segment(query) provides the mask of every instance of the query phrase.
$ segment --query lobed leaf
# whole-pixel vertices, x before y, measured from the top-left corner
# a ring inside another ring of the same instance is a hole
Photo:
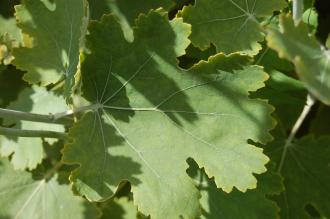
[[[115,15],[119,22],[124,33],[125,37],[128,41],[134,41],[133,28],[135,25],[135,19],[137,19],[140,14],[144,14],[148,13],[152,9],[156,9],[161,7],[167,9],[174,4],[172,0],[133,0],[135,1],[127,0],[88,0],[89,2],[91,15],[92,19],[101,19],[102,15],[111,13]]]
[[[23,0],[21,5],[16,6],[16,14],[17,24],[24,34],[24,46],[13,50],[13,54],[15,58],[14,63],[18,68],[27,72],[24,76],[24,80],[34,84],[39,83],[44,86],[57,83],[65,78],[65,96],[69,98],[74,82],[74,78],[79,62],[79,54],[80,44],[82,40],[85,22],[84,21],[87,9],[85,0],[55,0],[50,10],[42,1],[28,0]]]
[[[330,104],[330,51],[320,44],[315,37],[309,35],[308,27],[304,23],[300,22],[297,27],[289,16],[281,16],[280,22],[281,26],[281,30],[272,29],[268,29],[268,33],[267,38],[268,46],[274,49],[278,52],[280,57],[285,58],[293,62],[297,73],[308,89],[313,95],[324,103],[328,105]]]
[[[41,162],[44,157],[43,140],[42,138],[14,137],[4,136],[0,136],[0,152],[2,156],[12,156],[11,162],[13,163],[15,169],[23,170],[27,168],[31,170],[35,168]],[[8,109],[18,110],[28,112],[42,114],[57,113],[69,110],[63,97],[57,96],[53,93],[49,92],[45,89],[40,87],[35,86],[32,88],[25,88],[19,95],[17,100],[8,105]],[[15,118],[10,119],[4,119],[4,125],[25,130],[43,130],[64,132],[65,130],[63,125],[55,124],[48,124],[36,122],[24,121],[15,121]],[[57,140],[51,139],[44,139],[50,143],[53,143]]]
[[[127,180],[131,182],[134,201],[141,212],[154,218],[176,218],[180,216],[187,218],[193,218],[199,215],[199,192],[185,171],[188,166],[186,162],[187,158],[193,158],[200,167],[204,167],[209,177],[215,177],[216,186],[229,193],[235,187],[242,191],[256,187],[256,179],[253,174],[259,174],[266,171],[265,164],[269,161],[261,149],[247,143],[248,139],[262,143],[273,139],[267,131],[275,125],[270,115],[273,109],[265,101],[248,98],[249,93],[263,87],[267,76],[260,67],[251,65],[248,57],[236,54],[229,56],[219,54],[211,58],[206,62],[202,62],[187,71],[178,67],[176,57],[182,55],[189,42],[190,27],[179,18],[169,21],[166,13],[153,11],[146,16],[142,14],[137,21],[137,26],[134,30],[134,42],[130,43],[126,40],[119,24],[114,16],[104,16],[101,22],[92,22],[89,29],[90,34],[87,38],[87,45],[90,51],[86,56],[82,64],[83,92],[85,99],[100,105],[100,109],[86,114],[69,132],[72,141],[63,149],[63,162],[81,164],[71,175],[74,190],[92,201],[101,201],[113,196],[120,181]]]
[[[64,182],[60,174],[56,174],[48,179],[46,175],[37,177],[30,173],[23,171],[15,171],[7,160],[0,160],[0,175],[1,179],[7,179],[0,181],[0,218],[31,219],[65,219],[69,218],[80,219],[90,219],[97,218],[98,212],[94,206],[81,198],[73,195],[69,185]]]
[[[283,190],[283,187],[281,177],[277,174],[271,171],[258,176],[258,187],[245,193],[235,190],[229,194],[226,193],[218,189],[213,179],[209,179],[203,170],[198,168],[195,162],[189,162],[190,166],[188,170],[189,175],[193,177],[201,194],[201,200],[202,214],[201,219],[259,219],[264,218],[271,219],[275,219],[279,217],[279,209],[275,202],[268,199],[266,196],[278,194]],[[239,205],[239,211],[236,210]]]
[[[259,42],[263,41],[264,35],[261,30],[259,20],[272,15],[274,11],[281,10],[286,6],[286,2],[283,0],[197,0],[194,6],[185,6],[181,14],[184,20],[192,25],[192,34],[190,38],[193,44],[204,50],[208,48],[211,43],[215,45],[218,52],[223,52],[227,54],[235,52],[239,52],[250,55],[256,55],[261,49]]]
[[[330,217],[330,212],[329,208],[330,204],[330,199],[329,195],[330,189],[329,183],[330,179],[330,171],[329,167],[330,157],[330,140],[329,136],[325,136],[317,138],[310,136],[306,136],[289,146],[286,153],[282,153],[283,149],[284,141],[279,140],[273,144],[272,150],[269,154],[274,161],[278,161],[279,166],[279,171],[284,178],[285,191],[276,200],[281,209],[281,218],[286,219],[302,219],[313,218],[306,210],[308,206],[312,206],[321,214],[319,218],[326,218]],[[279,161],[283,159],[283,164]]]

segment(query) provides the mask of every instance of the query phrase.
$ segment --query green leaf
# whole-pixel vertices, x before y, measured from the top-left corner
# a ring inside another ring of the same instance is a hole
[[[285,155],[282,167],[279,169],[281,174],[284,178],[285,191],[276,199],[281,209],[281,218],[286,219],[304,219],[313,218],[306,210],[306,206],[313,206],[320,214],[320,218],[330,218],[330,198],[328,194],[330,193],[330,171],[329,167],[330,159],[330,136],[325,137],[315,138],[311,136],[307,136],[289,146],[286,153],[282,153],[285,140],[281,141],[280,139],[272,145],[271,152],[269,153],[272,159],[280,164],[280,159]]]
[[[0,152],[2,156],[12,156],[11,162],[13,163],[15,169],[33,169],[41,162],[44,157],[43,139],[39,138],[13,137],[0,136]],[[20,94],[17,101],[11,103],[7,108],[10,109],[42,114],[57,113],[68,110],[64,98],[55,95],[51,92],[46,91],[46,89],[35,86],[32,88],[25,88]],[[64,132],[65,130],[63,125],[55,124],[48,124],[36,122],[24,121],[15,121],[14,117],[13,119],[4,119],[4,125],[8,126],[15,124],[14,128],[30,130],[44,130]],[[57,140],[51,139],[45,139],[48,143],[53,143]]]
[[[21,79],[23,72],[19,71],[12,66],[0,66],[0,107],[5,107],[11,102],[17,99],[17,96],[26,85]]]
[[[200,0],[195,2],[195,6],[188,6],[184,8],[182,14],[184,21],[192,24],[192,32],[191,39],[193,44],[204,50],[208,48],[211,43],[215,45],[218,52],[230,53],[235,52],[240,52],[251,55],[256,55],[261,49],[259,42],[263,41],[264,35],[260,28],[259,20],[272,15],[273,11],[280,10],[286,6],[286,2],[282,0]]]
[[[317,29],[318,23],[318,15],[316,9],[312,8],[308,8],[303,14],[303,16],[302,18],[303,22],[307,24],[312,32],[315,33]]]
[[[330,53],[326,48],[319,44],[315,37],[309,35],[308,27],[304,23],[300,22],[298,26],[295,26],[293,21],[289,16],[282,16],[280,20],[281,26],[281,31],[274,29],[268,29],[268,33],[267,38],[268,46],[274,49],[278,52],[280,57],[285,58],[294,63],[298,75],[305,83],[310,92],[319,99],[326,104],[330,105]]]
[[[36,176],[24,171],[15,171],[7,160],[2,160],[0,163],[0,176],[2,180],[0,182],[0,218],[31,219],[69,219],[88,219],[97,218],[98,214],[97,210],[92,204],[85,201],[81,198],[73,195],[67,182],[63,183],[59,174],[56,174],[50,178],[45,175],[41,176]]]
[[[311,123],[310,129],[309,131],[316,136],[329,135],[330,133],[330,122],[329,124],[330,118],[330,106],[320,105],[316,113],[316,114]]]
[[[11,38],[20,43],[22,42],[22,38],[20,29],[17,27],[16,23],[15,18],[4,18],[4,17],[0,15],[0,25],[1,27],[0,32],[0,36],[5,34],[5,33],[9,34]]]
[[[102,217],[99,219],[112,219],[110,218],[119,219],[146,219],[146,217],[144,217],[138,213],[137,208],[134,204],[132,200],[127,197],[122,197],[120,198],[114,198],[113,200],[107,201],[105,205],[102,208]]]
[[[294,72],[294,65],[290,62],[288,60],[279,58],[277,52],[271,49],[265,45],[265,46],[261,52],[255,57],[255,64],[260,65],[264,67],[266,72],[270,72],[274,70],[283,73],[290,75]]]
[[[153,11],[146,16],[142,15],[138,18],[134,34],[134,42],[130,43],[125,40],[119,24],[113,16],[104,16],[101,22],[91,22],[87,44],[90,51],[82,64],[83,90],[84,97],[89,101],[102,104],[98,111],[86,114],[69,132],[72,142],[66,146],[63,152],[63,162],[80,164],[80,168],[74,171],[70,177],[77,192],[93,201],[103,200],[113,195],[122,179],[131,181],[135,201],[141,212],[154,218],[176,218],[180,215],[187,218],[195,218],[199,213],[199,193],[190,177],[186,173],[187,165],[186,160],[190,157],[194,159],[200,167],[204,167],[209,177],[214,176],[217,186],[230,193],[234,186],[242,191],[256,187],[256,179],[253,174],[259,174],[266,171],[265,164],[269,161],[261,149],[247,143],[248,138],[256,142],[264,143],[272,139],[268,131],[275,125],[270,115],[273,108],[264,101],[248,98],[249,93],[263,87],[267,76],[259,66],[247,65],[250,61],[248,57],[236,54],[229,56],[221,54],[210,58],[208,62],[203,61],[188,71],[178,68],[176,57],[182,55],[189,42],[187,38],[190,32],[189,25],[183,23],[180,17],[169,22],[166,14]]]
[[[135,26],[135,21],[141,13],[147,14],[151,9],[156,9],[162,7],[165,9],[169,9],[174,3],[170,0],[133,0],[135,1],[127,0],[122,0],[118,1],[114,0],[89,0],[91,15],[92,19],[99,19],[105,14],[113,13],[117,18],[121,26],[124,33],[125,37],[129,42],[134,40],[133,30],[133,26]]]
[[[303,109],[305,105],[306,101],[307,91],[304,87],[302,82],[286,75],[280,72],[275,70],[270,71],[270,79],[266,82],[266,86],[251,96],[269,100],[269,103],[275,107],[274,115],[276,116],[277,122],[284,128],[284,132],[290,131]]]
[[[66,82],[65,89],[65,96],[68,97],[71,92],[72,87],[74,83],[74,76],[76,72],[79,61],[79,49],[82,42],[85,22],[84,21],[86,14],[86,2],[83,0],[54,0],[54,10],[50,11],[41,1],[29,0],[23,0],[22,5],[16,6],[16,17],[18,24],[24,35],[24,47],[19,48],[14,50],[13,54],[15,58],[14,63],[18,68],[28,72],[24,75],[24,79],[30,83],[40,83],[44,86],[57,83],[64,78]]]
[[[251,190],[245,193],[235,190],[229,194],[228,194],[217,188],[213,179],[209,179],[203,170],[199,169],[195,162],[190,162],[190,167],[188,170],[189,175],[194,178],[202,196],[200,201],[202,208],[202,218],[213,219],[260,219],[265,218],[270,219],[274,219],[278,218],[279,209],[274,202],[266,198],[266,195],[272,195],[279,194],[282,190],[283,186],[279,175],[269,172],[258,176],[258,185],[257,189]],[[240,206],[239,211],[236,211],[237,206]]]

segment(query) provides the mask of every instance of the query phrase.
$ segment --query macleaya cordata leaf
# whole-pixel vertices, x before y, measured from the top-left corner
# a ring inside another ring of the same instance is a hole
[[[17,26],[15,20],[15,18],[4,18],[4,17],[0,15],[0,63],[2,63],[6,65],[10,64],[11,62],[14,58],[11,53],[12,53],[12,49],[19,46],[19,45],[22,41],[20,30]]]
[[[113,13],[117,18],[121,26],[124,33],[126,39],[130,41],[134,40],[133,30],[133,26],[135,26],[135,21],[141,13],[147,14],[151,9],[156,9],[161,7],[167,9],[169,9],[173,4],[173,0],[133,0],[135,1],[129,0],[88,0],[92,19],[100,19],[104,14]]]
[[[99,219],[147,219],[147,217],[145,217],[138,212],[136,207],[133,202],[129,197],[124,196],[124,197],[117,198],[117,197],[113,199],[106,202],[102,208],[102,217]]]
[[[204,50],[209,47],[211,43],[215,45],[218,52],[230,53],[235,52],[240,52],[251,55],[256,55],[261,49],[260,41],[263,41],[264,35],[261,30],[259,20],[272,15],[275,10],[280,10],[286,6],[286,2],[283,0],[197,0],[194,6],[187,6],[183,9],[182,14],[184,21],[190,23],[192,26],[192,34],[190,38],[193,44]]]
[[[113,195],[122,179],[131,182],[134,201],[142,213],[156,219],[161,218],[176,218],[181,215],[185,218],[193,218],[200,214],[199,193],[192,180],[185,172],[188,167],[186,160],[190,157],[194,159],[200,167],[204,167],[209,177],[214,176],[217,187],[229,192],[235,187],[242,191],[256,187],[256,179],[253,174],[259,174],[266,171],[265,164],[269,161],[261,149],[247,143],[248,139],[262,143],[273,139],[267,131],[275,125],[270,115],[273,109],[266,101],[248,98],[249,93],[263,87],[267,76],[261,67],[249,65],[249,58],[236,54],[229,56],[219,54],[213,57],[207,62],[201,62],[188,71],[180,69],[177,65],[176,57],[182,55],[189,42],[190,27],[179,18],[169,21],[166,13],[153,11],[146,15],[141,15],[137,21],[137,26],[134,30],[134,43],[127,42],[115,17],[110,15],[104,16],[101,22],[92,22],[89,28],[90,34],[87,38],[87,45],[90,52],[82,62],[83,93],[86,100],[99,104],[99,110],[87,113],[68,133],[72,141],[63,149],[63,162],[81,164],[70,176],[75,191],[92,201],[104,200]]]
[[[274,114],[278,121],[277,121],[286,131],[290,131],[292,127],[296,121],[299,115],[302,111],[306,103],[307,90],[305,88],[302,82],[296,79],[290,77],[278,71],[274,70],[269,70],[270,79],[267,82],[265,87],[259,90],[251,96],[269,100],[269,103],[274,106],[276,110],[275,110]],[[283,121],[279,121],[280,118]]]
[[[65,78],[65,96],[67,97],[71,94],[71,90],[74,83],[74,76],[77,71],[77,67],[79,62],[79,53],[81,42],[83,39],[86,11],[87,9],[85,0],[56,0],[51,4],[54,4],[54,10],[49,10],[42,1],[28,0],[23,0],[21,5],[15,7],[16,13],[17,24],[24,34],[24,46],[14,50],[13,54],[15,58],[14,63],[18,68],[28,72],[24,75],[24,79],[30,83],[39,83],[44,86],[56,83]]]
[[[256,189],[250,190],[245,193],[235,190],[228,194],[217,188],[213,179],[209,179],[203,170],[199,169],[195,162],[189,162],[190,166],[187,172],[194,179],[201,194],[201,198],[200,201],[202,209],[202,214],[201,219],[265,219],[263,218],[272,219],[277,219],[278,217],[279,209],[276,204],[276,203],[266,198],[266,195],[273,195],[278,194],[284,189],[279,175],[272,172],[268,172],[257,177],[258,179],[258,185]],[[239,205],[239,210],[234,210],[238,207]]]
[[[280,30],[272,29],[268,29],[268,33],[267,38],[268,46],[274,49],[278,52],[280,57],[285,58],[294,63],[296,72],[312,94],[326,104],[330,106],[330,51],[320,44],[315,37],[309,35],[308,27],[301,21],[296,27],[290,15],[280,16],[280,24],[281,28]]]
[[[0,136],[0,152],[2,156],[12,156],[11,161],[15,169],[34,169],[42,160],[44,156],[43,143],[43,139],[39,138],[16,137]],[[20,94],[17,100],[8,105],[8,109],[18,110],[28,112],[42,114],[57,113],[69,110],[63,97],[57,96],[53,93],[48,91],[44,88],[35,86],[32,88],[25,88]],[[51,124],[26,121],[18,121],[10,119],[4,119],[4,125],[11,126],[9,125],[15,124],[14,128],[30,130],[44,130],[61,132],[65,132],[64,126],[59,124]],[[50,143],[54,143],[55,139],[44,139]]]
[[[34,174],[24,171],[15,171],[7,160],[0,160],[0,167],[0,218],[31,219],[84,219],[90,219],[97,218],[99,214],[96,208],[92,204],[73,194],[68,183],[60,174],[56,173],[52,176],[50,171],[43,174]]]
[[[314,218],[307,212],[308,206],[312,206],[320,215],[320,218],[330,218],[330,195],[330,170],[329,166],[330,160],[330,136],[325,136],[316,138],[312,136],[306,136],[290,145],[287,149],[286,153],[283,153],[283,146],[285,143],[285,139],[279,139],[275,142],[269,145],[269,154],[272,160],[277,161],[279,173],[284,177],[284,182],[285,190],[276,200],[281,209],[281,219],[303,219]]]

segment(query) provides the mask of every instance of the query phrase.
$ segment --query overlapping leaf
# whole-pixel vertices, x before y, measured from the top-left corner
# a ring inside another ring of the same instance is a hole
[[[320,218],[330,218],[330,195],[329,197],[330,187],[329,183],[330,179],[330,170],[329,166],[330,160],[330,137],[324,137],[316,138],[309,136],[291,144],[287,149],[287,153],[283,153],[283,146],[285,142],[279,139],[273,146],[270,154],[272,159],[280,164],[279,170],[284,179],[285,190],[277,200],[281,210],[281,218],[286,219],[302,219],[313,218],[306,210],[308,205],[312,206],[321,214]],[[285,156],[282,163],[281,164],[282,156]]]
[[[279,209],[274,202],[266,198],[266,195],[270,195],[279,194],[282,190],[283,186],[279,175],[269,172],[258,177],[258,185],[257,189],[243,193],[236,190],[229,194],[219,190],[213,180],[207,177],[203,170],[198,169],[198,167],[194,162],[190,162],[190,167],[188,170],[189,175],[195,179],[202,196],[200,201],[202,208],[202,218],[209,219],[260,219],[265,218],[270,219],[274,219],[278,218]],[[239,206],[239,211],[235,210]]]
[[[280,20],[281,26],[281,30],[271,29],[268,30],[267,41],[269,46],[277,51],[281,57],[289,60],[295,64],[296,72],[305,83],[310,92],[319,99],[326,104],[330,105],[330,51],[327,49],[318,42],[315,37],[309,35],[308,27],[302,22],[297,26],[295,26],[293,20],[287,16],[282,16]]]
[[[15,169],[34,169],[42,160],[44,156],[43,143],[43,139],[39,138],[13,137],[0,136],[0,152],[2,156],[12,156],[11,162],[13,163]],[[25,88],[20,94],[17,101],[11,103],[7,108],[17,110],[34,113],[45,114],[62,112],[68,110],[64,98],[55,95],[51,92],[46,91],[46,89],[34,86],[33,88]],[[5,119],[3,124],[8,126],[15,124],[15,128],[30,130],[44,130],[64,132],[64,126],[57,124],[48,124],[26,121],[17,121],[9,119]],[[55,141],[52,139],[45,139],[51,143]]]
[[[22,5],[16,6],[16,17],[18,24],[24,35],[24,47],[15,49],[13,54],[15,58],[14,64],[19,68],[26,71],[24,79],[30,83],[40,83],[43,85],[55,84],[65,77],[66,82],[65,89],[66,97],[71,93],[71,89],[74,83],[74,76],[77,70],[77,66],[79,62],[79,48],[83,33],[83,28],[86,10],[86,2],[83,0],[56,0],[51,4],[54,4],[54,11],[49,10],[41,1],[29,0],[23,0]]]
[[[0,31],[0,35],[5,35],[3,34],[7,33],[9,34],[11,38],[20,43],[22,42],[22,38],[20,30],[17,26],[16,23],[15,18],[4,18],[4,17],[0,15],[0,23],[1,27]]]
[[[314,118],[311,123],[310,130],[310,132],[317,136],[328,135],[330,134],[330,106],[320,105],[318,110]]]
[[[19,29],[16,25],[15,19],[13,18],[5,18],[0,15],[0,27],[1,25],[0,32],[0,63],[4,63],[6,65],[10,64],[11,62],[14,58],[11,53],[14,47],[18,47],[22,40],[21,34]]]
[[[23,73],[19,71],[12,66],[6,66],[0,65],[0,107],[5,107],[11,102],[17,99],[17,96],[26,85],[21,79]],[[11,92],[7,92],[11,89],[12,89]]]
[[[3,159],[0,163],[0,178],[2,179],[0,182],[0,218],[31,219],[66,219],[70,218],[75,219],[90,219],[97,218],[98,212],[94,206],[81,198],[73,195],[67,182],[61,178],[59,174],[51,175],[46,175],[36,176],[24,171],[15,171],[9,162]]]
[[[113,13],[117,18],[121,26],[125,36],[127,40],[132,41],[134,40],[133,31],[133,26],[135,26],[135,21],[141,13],[147,14],[149,10],[154,9],[161,7],[168,9],[174,3],[170,0],[133,0],[135,1],[127,0],[89,0],[91,15],[92,19],[100,19],[104,14]]]
[[[259,19],[273,15],[273,11],[280,10],[286,6],[285,1],[281,0],[197,0],[194,6],[188,6],[183,9],[182,15],[185,21],[192,24],[192,32],[191,39],[193,44],[203,49],[205,49],[209,47],[211,43],[215,45],[218,52],[230,53],[238,51],[252,55],[257,54],[261,47],[258,42],[263,41],[264,36],[260,28]]]
[[[141,212],[154,218],[176,218],[180,216],[192,218],[199,214],[199,193],[190,177],[186,173],[187,165],[186,161],[190,156],[205,170],[209,177],[215,176],[216,185],[229,193],[234,186],[242,191],[256,186],[256,180],[253,174],[264,172],[268,158],[264,156],[261,149],[247,143],[248,138],[263,144],[271,139],[268,130],[274,126],[270,114],[272,109],[265,101],[248,98],[248,94],[263,86],[267,76],[260,67],[248,65],[249,61],[247,57],[237,55],[227,56],[220,54],[211,58],[208,62],[202,62],[187,71],[178,68],[176,57],[182,55],[189,42],[187,38],[191,28],[180,19],[168,21],[167,14],[153,11],[146,16],[139,16],[134,34],[134,42],[130,43],[126,41],[119,25],[114,16],[104,16],[101,22],[92,22],[87,42],[90,52],[82,64],[83,88],[84,95],[89,101],[102,104],[98,111],[86,114],[69,132],[73,142],[65,147],[63,161],[70,163],[77,163],[81,165],[71,176],[76,191],[94,201],[103,200],[113,195],[118,184],[125,179],[131,182],[135,201]]]
[[[127,197],[122,197],[120,198],[114,198],[113,200],[109,200],[106,204],[106,205],[102,207],[102,217],[99,219],[108,219],[112,218],[117,219],[147,219],[147,217],[145,217],[138,213],[137,209],[132,200]]]

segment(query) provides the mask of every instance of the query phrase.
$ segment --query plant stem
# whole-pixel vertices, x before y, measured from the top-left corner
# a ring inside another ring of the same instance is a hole
[[[47,114],[49,115],[41,114],[29,113],[20,111],[5,109],[0,108],[0,117],[5,118],[7,118],[17,120],[21,120],[37,122],[50,123],[68,124],[72,123],[72,119],[66,117],[68,116],[85,111],[90,110],[95,110],[102,107],[100,104],[95,104],[93,105],[85,106],[78,108],[59,113],[53,114]]]
[[[293,10],[292,8],[293,14],[293,21],[294,19],[296,26],[299,23],[302,18],[304,9],[304,5],[303,0],[292,0],[292,4]]]
[[[310,95],[307,96],[306,104],[302,112],[295,123],[287,139],[283,148],[283,149],[280,162],[278,168],[278,172],[281,172],[286,157],[287,151],[293,140],[296,134],[303,123],[305,119],[311,110],[312,107],[315,103],[315,99]]]
[[[53,168],[46,172],[46,174],[44,176],[44,180],[48,181],[49,180],[50,180],[55,173],[64,165],[60,160],[59,162],[55,164]]]
[[[101,104],[96,103],[98,104],[94,104],[77,108],[69,110],[64,112],[58,113],[52,115],[55,121],[66,117],[72,115],[82,112],[90,110],[96,110],[101,108],[104,106]]]
[[[7,118],[17,120],[21,120],[37,122],[50,123],[56,123],[65,124],[70,123],[73,121],[68,118],[59,119],[55,119],[53,114],[46,115],[42,114],[29,113],[20,111],[5,109],[0,108],[0,117],[3,118]]]
[[[34,130],[22,130],[13,128],[9,128],[1,127],[0,125],[0,135],[12,136],[21,137],[35,137],[50,138],[67,139],[67,135],[64,133],[52,131]]]

